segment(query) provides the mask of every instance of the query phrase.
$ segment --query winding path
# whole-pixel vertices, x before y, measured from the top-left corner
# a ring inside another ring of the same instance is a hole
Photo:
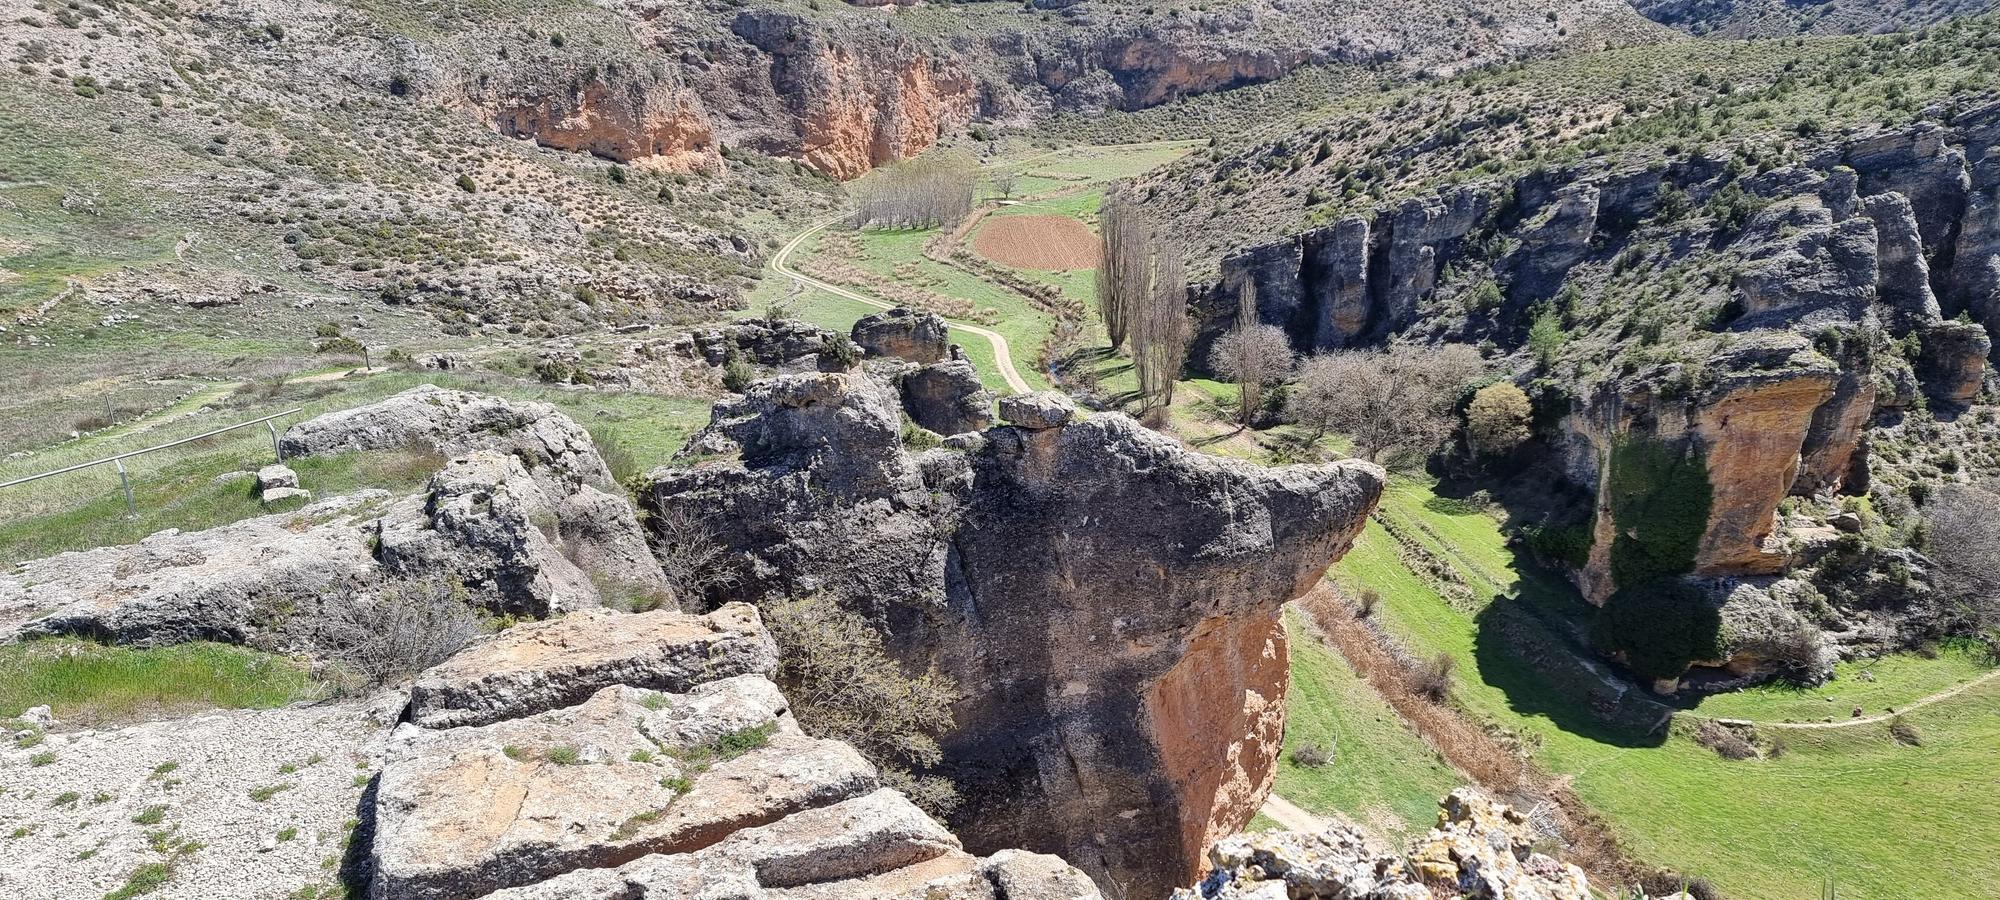
[[[823,230],[838,220],[830,218],[798,234],[787,243],[772,257],[770,265],[774,271],[795,281],[838,296],[884,310],[896,308],[894,304],[875,299],[855,291],[811,277],[790,267],[789,256],[809,237]],[[946,320],[951,327],[983,338],[991,344],[1000,375],[1010,388],[1017,393],[1030,393],[1033,389],[1021,376],[1014,364],[1009,343],[1006,337],[994,331],[975,325],[952,320]]]
[[[1879,723],[1889,721],[1899,715],[1950,699],[1971,689],[2000,677],[2000,668],[1950,688],[1919,699],[1899,708],[1895,713],[1886,713],[1863,717],[1856,717],[1828,722],[1770,722],[1754,720],[1735,720],[1749,721],[1761,728],[1796,729],[1832,729]]]

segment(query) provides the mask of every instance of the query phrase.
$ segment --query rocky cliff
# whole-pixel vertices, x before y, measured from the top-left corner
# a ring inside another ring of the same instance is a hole
[[[1353,539],[1382,486],[1379,471],[1359,463],[1267,469],[1200,456],[1117,415],[1083,415],[1054,394],[1003,399],[1004,425],[955,437],[944,447],[914,454],[901,447],[895,394],[865,374],[786,376],[758,384],[742,401],[718,405],[713,424],[689,445],[709,462],[652,472],[647,505],[712,523],[736,578],[709,601],[828,594],[873,620],[911,671],[934,668],[954,680],[960,694],[938,772],[955,780],[967,801],[953,820],[971,849],[1018,846],[1059,854],[1087,870],[1115,897],[1157,896],[1191,877],[1202,847],[1245,824],[1268,789],[1282,731],[1286,652],[1277,610],[1312,584]]]
[[[1620,590],[1665,577],[1696,576],[1716,604],[1742,608],[1741,580],[1777,578],[1811,562],[1826,544],[1816,533],[1793,534],[1777,514],[1785,498],[1863,493],[1871,479],[1868,435],[1921,407],[1952,417],[1982,390],[1996,331],[2000,252],[1986,215],[2000,186],[2000,106],[1988,103],[1949,118],[1825,143],[1796,165],[1755,172],[1696,153],[1650,165],[1581,164],[1494,182],[1453,187],[1226,256],[1215,283],[1196,289],[1206,337],[1233,325],[1241,297],[1254,292],[1258,319],[1284,328],[1302,352],[1371,346],[1391,340],[1492,341],[1551,422],[1552,469],[1596,498],[1575,576],[1587,599],[1602,605]],[[1825,622],[1874,647],[1877,631],[1837,618]],[[1796,622],[1802,608],[1770,600],[1771,617]],[[1529,347],[1530,326],[1543,330],[1542,346]],[[1730,664],[1739,671],[1762,665],[1745,657]]]

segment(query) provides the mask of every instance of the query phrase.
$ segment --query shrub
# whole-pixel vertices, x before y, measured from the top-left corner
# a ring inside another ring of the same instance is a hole
[[[315,625],[311,640],[322,653],[372,686],[427,669],[449,658],[483,631],[482,619],[468,606],[464,586],[427,581],[394,586],[375,598],[327,598],[322,617]]]
[[[1410,690],[1433,702],[1443,703],[1449,696],[1452,677],[1457,667],[1456,658],[1449,653],[1441,653],[1433,659],[1416,667],[1411,673]]]
[[[732,350],[724,363],[722,377],[723,387],[733,393],[744,393],[756,379],[755,370],[740,354]]]
[[[467,174],[460,173],[457,177],[455,181],[456,186],[467,193],[473,193],[477,191],[477,186],[473,179]]]
[[[668,507],[651,516],[650,523],[655,533],[656,553],[675,596],[684,604],[697,601],[708,602],[710,595],[735,584],[739,576],[725,564],[727,549],[717,541],[708,525],[683,507]]]
[[[885,771],[885,779],[916,787],[911,797],[928,811],[942,816],[956,806],[957,795],[943,779],[913,774],[909,771],[936,764],[942,756],[936,738],[952,727],[953,684],[935,671],[912,676],[887,654],[875,629],[862,617],[821,596],[766,603],[763,616],[780,650],[779,680],[801,727],[811,734],[845,740]]]
[[[852,370],[860,362],[861,354],[860,347],[847,337],[836,334],[828,334],[823,339],[819,357],[822,367],[828,371],[844,372]]]
[[[1334,761],[1334,754],[1331,749],[1315,742],[1308,741],[1302,743],[1290,753],[1291,760],[1297,765],[1309,768],[1318,768],[1329,764]]]
[[[1366,618],[1373,614],[1381,599],[1380,592],[1373,588],[1364,588],[1357,599],[1356,608],[1356,615],[1360,618]]]
[[[1757,757],[1757,752],[1755,746],[1732,729],[1713,720],[1703,720],[1697,729],[1695,736],[1696,742],[1713,750],[1724,759],[1739,761]]]
[[[1491,457],[1506,456],[1530,438],[1529,426],[1533,410],[1528,397],[1519,387],[1508,381],[1500,381],[1482,388],[1476,392],[1466,410],[1466,432],[1468,445],[1475,455]]]
[[[1913,747],[1922,745],[1921,735],[1913,724],[1900,715],[1896,715],[1890,720],[1888,728],[1890,736],[1899,744]]]

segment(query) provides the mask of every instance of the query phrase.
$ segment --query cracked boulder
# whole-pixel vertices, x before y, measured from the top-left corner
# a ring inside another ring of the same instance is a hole
[[[551,620],[515,626],[424,673],[412,686],[408,720],[430,728],[487,724],[578,704],[608,687],[622,685],[683,692],[704,681],[743,674],[770,674],[777,669],[777,651],[753,608],[739,603],[701,617],[664,610],[633,614],[591,609]]]

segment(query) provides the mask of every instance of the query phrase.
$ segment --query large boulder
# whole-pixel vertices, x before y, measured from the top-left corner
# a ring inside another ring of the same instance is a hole
[[[0,636],[74,634],[140,646],[209,639],[286,650],[310,648],[315,623],[345,605],[412,588],[438,588],[490,613],[538,617],[608,604],[673,605],[671,590],[628,503],[585,484],[532,476],[517,455],[482,449],[448,462],[419,494],[396,498],[376,489],[198,532],[161,531],[134,545],[95,549],[29,562],[0,579]]]
[[[964,359],[948,359],[909,370],[899,377],[899,386],[904,410],[916,424],[941,435],[952,435],[983,430],[992,423],[993,395],[985,389],[972,363]]]
[[[1381,490],[1381,472],[1364,463],[1268,468],[1202,456],[1115,413],[1075,419],[1073,407],[1055,397],[1009,398],[1001,413],[1015,422],[945,448],[911,455],[895,437],[899,413],[884,387],[859,374],[783,377],[754,387],[743,403],[719,405],[703,447],[736,448],[734,456],[651,473],[650,504],[709,523],[737,579],[721,598],[757,601],[814,593],[829,595],[878,624],[892,649],[913,671],[935,668],[955,681],[961,695],[940,771],[955,778],[967,800],[955,823],[975,852],[1013,847],[1061,854],[1125,896],[1159,895],[1191,875],[1204,845],[1245,825],[1268,790],[1282,732],[1286,658],[1278,608],[1310,587],[1351,542]]]
[[[852,328],[851,339],[870,356],[898,358],[920,364],[935,363],[947,357],[949,332],[945,320],[937,314],[899,307],[863,317]]]
[[[701,617],[663,610],[628,615],[606,610],[588,610],[557,619],[517,626],[465,651],[427,672],[412,685],[408,717],[412,723],[429,728],[480,725],[574,705],[608,687],[621,684],[657,690],[684,691],[706,679],[745,674],[771,674],[777,667],[777,652],[752,607],[737,603]]]
[[[288,428],[279,441],[282,454],[288,458],[362,450],[402,450],[416,445],[449,457],[484,449],[500,450],[520,457],[525,467],[539,478],[566,482],[566,488],[586,484],[609,486],[614,479],[586,429],[547,403],[514,401],[485,395],[422,385],[371,405],[326,414]]]

